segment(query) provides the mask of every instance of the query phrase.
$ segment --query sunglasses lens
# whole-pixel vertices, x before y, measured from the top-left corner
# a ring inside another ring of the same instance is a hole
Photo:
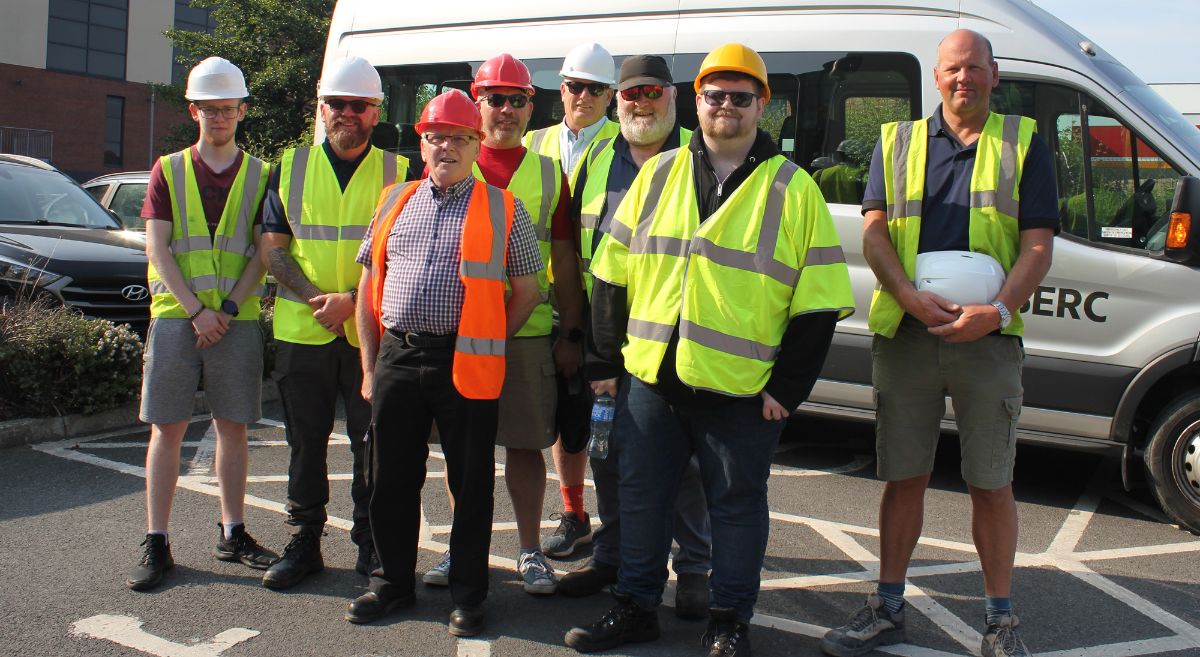
[[[703,96],[707,104],[718,107],[724,104],[726,99],[729,98],[734,106],[740,108],[745,108],[750,106],[753,101],[757,96],[749,92],[729,92],[714,90],[703,91]]]
[[[659,85],[644,85],[640,88],[642,93],[647,98],[653,100],[662,96],[664,91],[663,87]]]
[[[508,96],[508,101],[514,109],[520,109],[526,105],[528,98],[522,94],[515,94]]]

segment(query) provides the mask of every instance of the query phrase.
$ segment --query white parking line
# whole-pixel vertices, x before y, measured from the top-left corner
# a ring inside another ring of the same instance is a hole
[[[97,615],[74,622],[71,631],[72,635],[110,641],[117,644],[159,657],[218,657],[226,650],[260,634],[260,632],[244,628],[233,628],[224,631],[207,641],[191,645],[179,644],[151,634],[142,629],[143,622],[135,617],[120,615]]]
[[[211,472],[215,456],[217,438],[215,428],[215,423],[210,423],[192,458],[187,471],[187,476],[203,476]]]
[[[457,642],[457,657],[490,657],[491,653],[491,646],[490,642],[483,640],[467,638],[460,638]]]

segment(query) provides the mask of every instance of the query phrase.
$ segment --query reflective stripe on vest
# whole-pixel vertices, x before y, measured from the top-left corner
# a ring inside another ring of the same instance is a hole
[[[1036,121],[1025,117],[991,113],[977,142],[970,187],[969,230],[969,250],[989,255],[998,261],[1006,272],[1010,271],[1019,254],[1019,201],[1017,197],[1024,160],[1036,129]],[[920,121],[891,123],[881,126],[881,136],[889,234],[908,279],[914,280],[925,189],[929,118]],[[868,326],[874,332],[892,338],[904,314],[903,309],[890,293],[877,286],[873,294]],[[1003,334],[1018,335],[1023,334],[1023,321],[1018,313]]]
[[[622,349],[629,372],[650,384],[657,383],[657,373],[676,325],[680,331],[675,363],[680,380],[692,387],[735,396],[758,395],[769,377],[784,332],[791,317],[810,312],[836,312],[840,320],[854,312],[848,271],[834,225],[817,187],[810,177],[780,154],[758,165],[754,171],[704,223],[700,222],[690,151],[683,148],[657,155],[646,163],[612,221],[592,264],[596,277],[627,288],[630,310],[626,344]]]
[[[402,156],[371,147],[358,166],[346,187],[342,189],[323,146],[288,149],[281,160],[279,193],[292,234],[289,252],[307,279],[324,293],[345,292],[357,286],[362,269],[355,259],[382,190],[396,181],[396,177],[408,169],[408,160]],[[276,302],[273,327],[276,339],[303,344],[326,344],[337,337],[313,318],[313,309],[294,291],[280,284]],[[358,346],[357,329],[353,315],[342,326],[350,345]]]
[[[466,288],[460,316],[451,377],[457,390],[465,397],[473,399],[497,399],[502,388],[505,372],[505,262],[508,237],[515,212],[515,197],[510,193],[477,180],[473,187],[461,236],[460,279]],[[382,316],[381,306],[387,271],[387,239],[404,206],[423,182],[416,181],[403,186],[397,185],[385,191],[386,196],[380,204],[380,222],[376,229],[372,246],[372,269],[370,306],[377,320]]]
[[[189,148],[160,158],[160,164],[171,198],[173,217],[170,250],[187,285],[205,307],[216,310],[235,287],[248,262],[256,253],[253,234],[253,219],[265,194],[269,166],[249,154],[243,154],[242,163],[231,187],[215,235],[210,236]],[[153,265],[148,264],[148,286],[152,296],[151,317],[185,318],[190,316],[160,278]],[[264,289],[261,280],[240,305],[236,319],[257,321]]]

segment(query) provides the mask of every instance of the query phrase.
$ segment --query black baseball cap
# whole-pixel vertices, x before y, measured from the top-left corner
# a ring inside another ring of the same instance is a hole
[[[662,57],[655,55],[636,55],[625,58],[621,64],[617,89],[621,91],[644,84],[657,84],[665,86],[672,86],[672,79],[668,64]]]

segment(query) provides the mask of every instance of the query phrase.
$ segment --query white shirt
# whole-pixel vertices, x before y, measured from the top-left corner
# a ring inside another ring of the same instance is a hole
[[[571,130],[564,121],[560,132],[559,143],[560,158],[563,170],[570,179],[575,168],[590,144],[608,120],[607,116],[602,116],[600,120],[589,126],[580,129],[578,135],[573,134]]]

